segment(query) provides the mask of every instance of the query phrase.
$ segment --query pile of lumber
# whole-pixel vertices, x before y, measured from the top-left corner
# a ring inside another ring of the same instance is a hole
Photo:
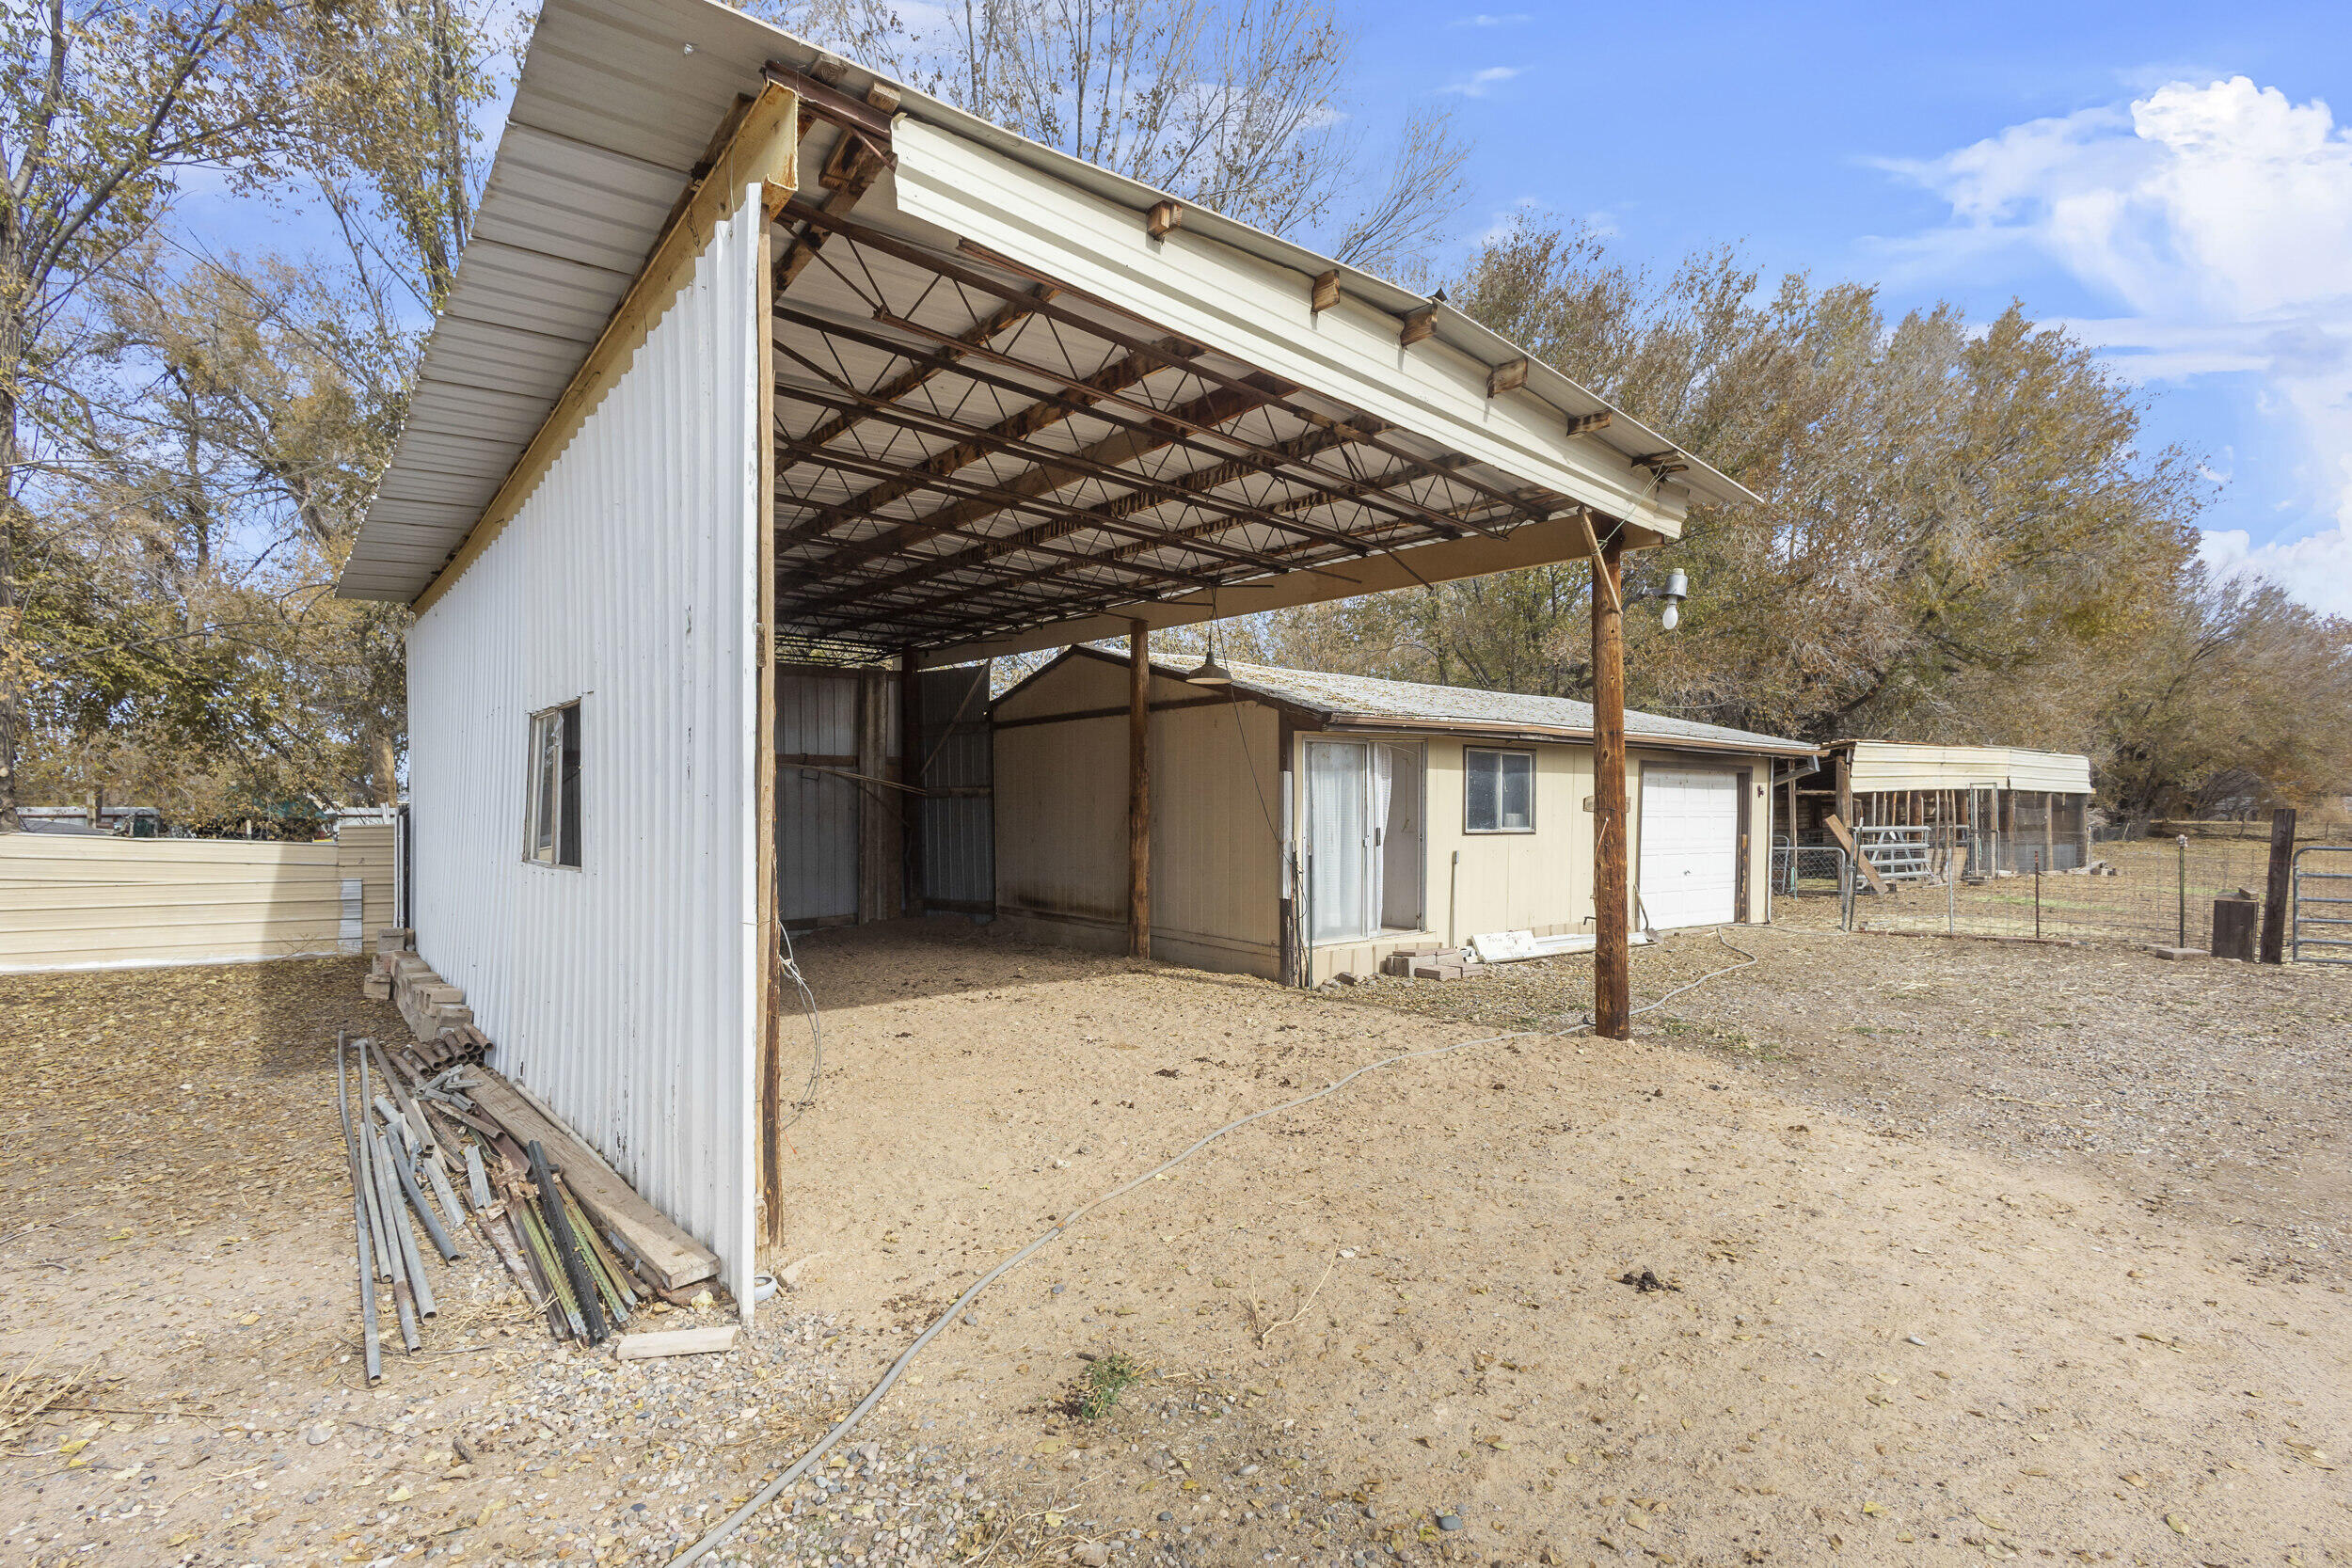
[[[414,950],[414,931],[407,928],[384,928],[378,932],[375,954],[362,990],[372,1000],[390,1000],[418,1042],[439,1042],[435,1065],[453,1060],[483,1060],[491,1043],[478,1029],[462,990],[440,976]]]

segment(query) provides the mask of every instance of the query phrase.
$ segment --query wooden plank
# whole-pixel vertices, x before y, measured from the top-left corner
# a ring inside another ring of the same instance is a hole
[[[923,772],[921,675],[917,655],[911,650],[901,655],[898,678],[901,781],[912,787],[899,793],[902,856],[905,865],[905,913],[917,918],[925,912],[923,879],[922,807],[926,786]]]
[[[1629,829],[1620,569],[1624,537],[1621,531],[1613,532],[1592,558],[1591,642],[1594,676],[1593,727],[1595,781],[1594,799],[1595,1031],[1604,1037],[1625,1039],[1630,1037],[1629,853]]]
[[[2283,807],[2273,809],[2259,961],[2274,965],[2283,963],[2296,817],[2296,809]]]
[[[1399,335],[1399,344],[1403,347],[1409,347],[1431,337],[1434,333],[1438,307],[1433,303],[1409,311],[1402,318]]]
[[[776,752],[777,662],[773,654],[776,604],[774,518],[777,472],[773,441],[761,439],[755,501],[756,646],[759,650],[755,731],[755,868],[757,880],[755,921],[762,943],[759,959],[756,1057],[757,1131],[756,1179],[762,1239],[772,1244],[780,1241],[784,1209],[781,1084],[782,922],[777,897],[777,772],[784,760]],[[759,338],[755,430],[772,431],[775,420],[773,330],[762,329]],[[755,320],[770,324],[778,285],[773,254],[774,235],[771,225],[761,233],[756,270],[759,293]]]
[[[1881,894],[1892,892],[1889,885],[1871,863],[1861,854],[1853,834],[1842,816],[1834,813],[1823,817],[1824,826],[1837,845],[1847,853],[1851,863],[1872,890]]]
[[[420,615],[439,599],[522,507],[585,420],[628,369],[635,353],[690,280],[703,246],[717,223],[735,211],[745,190],[753,186],[797,186],[799,99],[791,89],[771,84],[764,87],[713,167],[693,189],[553,408],[462,543],[412,605]]]
[[[562,1173],[564,1184],[609,1234],[618,1237],[655,1283],[675,1290],[717,1275],[717,1258],[621,1180],[595,1151],[529,1102],[513,1084],[484,1068],[469,1069],[465,1092],[520,1145],[536,1138]]]
[[[1129,892],[1128,926],[1130,956],[1149,958],[1152,951],[1150,769],[1150,693],[1149,628],[1143,622],[1131,623],[1129,637],[1128,759],[1129,763],[1128,831]]]
[[[1335,268],[1316,276],[1311,284],[1311,312],[1318,314],[1336,306],[1341,298],[1340,276]]]
[[[615,1354],[618,1360],[632,1361],[691,1354],[723,1354],[734,1349],[739,1330],[738,1324],[622,1335],[616,1344]]]

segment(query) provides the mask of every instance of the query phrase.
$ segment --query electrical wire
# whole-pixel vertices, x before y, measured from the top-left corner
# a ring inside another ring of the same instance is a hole
[[[812,1033],[812,1058],[809,1075],[803,1098],[793,1106],[792,1116],[776,1130],[778,1140],[816,1103],[822,1067],[822,1037],[818,1006],[798,965],[790,930],[778,922],[783,942],[783,953],[780,962],[781,971],[798,990],[803,1001]]]
[[[1322,1088],[1242,1117],[1202,1136],[1153,1168],[1082,1204],[975,1281],[902,1352],[852,1410],[793,1463],[673,1560],[669,1568],[686,1568],[717,1548],[805,1474],[875,1407],[930,1340],[965,1311],[990,1285],[1068,1231],[1090,1212],[1143,1186],[1223,1137],[1258,1120],[1311,1103],[1334,1093],[1363,1075],[1404,1063],[1446,1055],[1477,1046],[1530,1037],[1569,1037],[1591,1031],[1588,1020],[1565,1029],[1513,1031],[1392,1055],[1355,1069]],[[1630,1011],[1637,1017],[1708,981],[1756,965],[1758,958],[1734,946],[1719,928],[1717,941],[1744,960],[1707,974]]]

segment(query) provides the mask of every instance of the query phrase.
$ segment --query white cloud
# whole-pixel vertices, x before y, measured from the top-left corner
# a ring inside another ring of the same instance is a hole
[[[1444,90],[1460,93],[1469,97],[1483,97],[1494,87],[1521,73],[1520,68],[1498,66],[1483,69],[1449,83]]]
[[[2298,599],[2317,610],[2352,619],[2352,531],[2340,524],[2290,542],[2253,546],[2246,530],[2206,531],[2201,537],[2199,555],[2214,572],[2224,576],[2257,575],[2291,588]]]
[[[2293,420],[2304,442],[2304,469],[2297,477],[2312,513],[2334,519],[2304,539],[2253,545],[2242,530],[2208,534],[2208,555],[2218,563],[2274,576],[2308,602],[2344,609],[2352,576],[2345,529],[2352,524],[2352,127],[2338,127],[2324,101],[2299,104],[2242,76],[2205,83],[2169,81],[2133,102],[2026,123],[1932,161],[1882,164],[1947,200],[1953,223],[1885,247],[1901,269],[1947,276],[2016,254],[2044,256],[2122,308],[2119,314],[2068,324],[2124,372],[2149,381],[2249,372],[2259,377],[2265,411]]]
[[[1533,20],[1532,13],[1514,12],[1497,14],[1480,13],[1453,19],[1447,24],[1451,27],[1471,27],[1486,28],[1523,24]]]

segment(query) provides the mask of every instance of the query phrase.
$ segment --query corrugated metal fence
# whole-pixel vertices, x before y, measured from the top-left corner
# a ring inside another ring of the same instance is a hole
[[[993,754],[988,663],[924,672],[920,696],[921,775],[915,782],[929,792],[922,798],[920,844],[922,897],[926,908],[968,914],[992,914],[994,908]]]
[[[334,842],[296,843],[157,838],[138,839],[39,833],[0,835],[0,972],[154,966],[360,952],[366,932],[393,922],[393,830],[389,825],[346,825]]]

